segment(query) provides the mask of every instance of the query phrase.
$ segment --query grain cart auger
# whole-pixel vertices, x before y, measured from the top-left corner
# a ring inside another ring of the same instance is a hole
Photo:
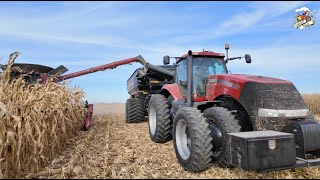
[[[73,78],[84,75],[92,73],[99,71],[103,71],[107,69],[113,69],[119,66],[136,62],[141,63],[145,68],[152,69],[156,70],[157,72],[168,73],[172,73],[165,70],[161,69],[145,61],[142,56],[139,56],[126,59],[95,67],[76,72],[65,75],[61,75],[69,70],[62,65],[54,69],[50,67],[42,65],[34,64],[18,63],[14,63],[11,67],[11,73],[10,75],[11,79],[18,77],[22,75],[24,79],[28,84],[33,85],[38,79],[42,85],[45,83],[49,77],[53,78],[54,82],[58,82]],[[92,120],[93,108],[93,104],[89,104],[86,100],[85,105],[87,112],[86,116],[83,122],[83,127],[85,130],[89,129]],[[1,69],[4,70],[7,68],[7,65],[1,65]],[[17,56],[18,53],[14,53],[9,56]],[[173,77],[173,72],[172,75]]]
[[[180,57],[176,57],[175,74],[172,82],[162,85],[160,92],[151,94],[148,109],[148,119],[149,133],[151,140],[157,143],[164,143],[172,139],[177,159],[180,164],[184,169],[193,172],[206,170],[212,163],[222,167],[238,167],[246,170],[269,171],[320,165],[320,125],[309,111],[302,97],[292,82],[269,77],[243,74],[229,74],[226,64],[232,60],[239,59],[243,57],[228,58],[229,45],[226,44],[227,57],[222,53],[217,53],[209,51],[197,52],[188,51],[188,53]],[[247,63],[251,63],[251,56],[247,54],[244,57]],[[169,56],[164,56],[164,65],[169,63]]]

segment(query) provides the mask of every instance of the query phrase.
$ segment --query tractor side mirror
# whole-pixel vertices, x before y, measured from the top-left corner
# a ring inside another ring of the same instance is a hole
[[[251,56],[249,54],[245,54],[245,57],[246,63],[251,63]]]
[[[163,64],[165,65],[170,64],[170,57],[167,55],[163,57]]]

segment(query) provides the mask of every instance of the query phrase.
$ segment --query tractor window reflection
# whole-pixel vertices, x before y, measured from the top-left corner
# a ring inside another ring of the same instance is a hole
[[[187,61],[185,60],[181,61],[180,61],[177,67],[177,80],[176,78],[177,82],[182,81],[187,81]]]
[[[226,70],[224,66],[223,66],[221,62],[216,62],[214,65],[215,74],[226,74]]]
[[[223,59],[219,58],[207,57],[193,57],[193,93],[198,95],[199,96],[203,96],[203,95],[205,91],[205,87],[206,83],[205,80],[208,76],[216,74],[227,74],[227,71],[226,66]],[[187,61],[186,59],[179,62],[176,71],[176,81],[179,85],[183,95],[186,95],[187,85]]]
[[[176,81],[178,84],[181,92],[183,96],[186,96],[187,94],[187,60],[183,60],[179,62],[177,66],[176,73]]]
[[[193,83],[193,93],[200,97],[205,96],[205,91],[206,81],[205,81],[208,76],[218,74],[227,74],[227,70],[224,62],[223,59],[221,59],[210,57],[195,57],[193,60],[193,78],[194,76]]]
[[[195,57],[193,61],[193,71],[195,79],[193,80],[196,82],[200,82],[204,80],[207,77],[211,75],[218,74],[227,74],[227,72],[225,64],[222,59],[220,59],[209,57]]]

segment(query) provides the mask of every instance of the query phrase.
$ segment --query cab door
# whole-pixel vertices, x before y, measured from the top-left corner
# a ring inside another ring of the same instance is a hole
[[[183,97],[186,98],[187,96],[187,60],[181,60],[177,65],[177,67],[175,73],[175,81],[178,85],[180,91]]]

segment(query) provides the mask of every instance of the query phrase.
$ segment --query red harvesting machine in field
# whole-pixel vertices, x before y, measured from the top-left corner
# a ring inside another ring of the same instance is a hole
[[[147,68],[156,69],[162,72],[167,70],[159,69],[153,65],[148,63],[139,55],[139,56],[117,61],[110,63],[91,68],[72,73],[64,75],[63,74],[69,70],[62,65],[56,68],[55,69],[47,66],[37,64],[19,63],[14,63],[11,67],[11,71],[10,78],[13,79],[19,77],[23,75],[24,80],[31,85],[35,83],[38,79],[42,85],[51,77],[55,83],[77,77],[92,73],[99,71],[103,71],[107,69],[113,69],[119,66],[129,64],[136,62],[140,63]],[[83,122],[83,126],[84,130],[88,130],[91,126],[93,111],[93,104],[89,104],[86,100],[85,105],[86,110],[87,108],[87,113],[85,117]],[[17,57],[19,53],[15,52],[10,55],[10,59]],[[0,65],[1,69],[4,70],[7,68],[7,65]],[[170,71],[166,73],[171,73]]]

